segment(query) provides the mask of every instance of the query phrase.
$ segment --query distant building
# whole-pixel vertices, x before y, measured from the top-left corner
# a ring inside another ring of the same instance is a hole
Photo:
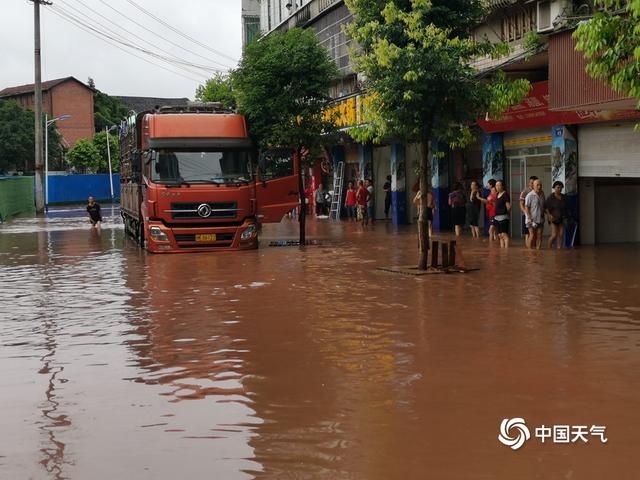
[[[116,98],[131,110],[137,113],[153,110],[159,107],[168,106],[178,106],[185,105],[189,102],[189,98],[170,98],[148,97],[120,96],[116,96]]]
[[[260,4],[259,0],[242,0],[242,42],[243,48],[249,43],[253,41],[260,33]]]
[[[42,83],[43,107],[43,112],[47,114],[50,119],[69,114],[69,119],[57,123],[58,130],[62,136],[64,145],[71,148],[79,139],[94,137],[94,90],[72,76],[48,81]],[[34,109],[34,83],[20,86],[6,88],[0,91],[0,100],[14,100],[25,109]]]

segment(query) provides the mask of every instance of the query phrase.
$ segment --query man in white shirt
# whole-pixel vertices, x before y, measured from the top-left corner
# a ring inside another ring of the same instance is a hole
[[[530,250],[534,248],[540,249],[541,245],[544,222],[545,201],[542,189],[542,180],[536,179],[533,185],[533,190],[526,195],[524,203],[524,208],[526,223],[529,233],[527,240],[527,246]]]

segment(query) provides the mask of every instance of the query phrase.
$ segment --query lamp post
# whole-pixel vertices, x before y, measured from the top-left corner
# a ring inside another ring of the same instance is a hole
[[[48,172],[48,127],[53,123],[57,121],[63,121],[71,118],[71,115],[67,115],[67,114],[48,120],[48,114],[45,114],[45,208],[49,202],[49,195]]]
[[[112,204],[114,203],[114,191],[112,173],[112,167],[110,147],[109,136],[109,132],[117,128],[117,125],[114,125],[110,127],[105,127],[106,137],[107,148],[109,173],[110,189]]]

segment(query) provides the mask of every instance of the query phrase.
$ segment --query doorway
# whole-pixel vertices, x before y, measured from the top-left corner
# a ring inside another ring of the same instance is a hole
[[[523,226],[523,213],[520,208],[519,201],[520,193],[527,187],[529,176],[537,176],[542,182],[545,197],[549,195],[551,191],[552,182],[551,163],[551,145],[542,145],[540,146],[529,146],[505,151],[509,172],[509,182],[508,189],[512,202],[510,229],[510,234],[512,238],[523,238],[522,230]],[[550,234],[548,227],[543,233],[545,236]]]

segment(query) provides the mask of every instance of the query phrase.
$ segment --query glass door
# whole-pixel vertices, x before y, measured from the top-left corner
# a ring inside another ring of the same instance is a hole
[[[512,206],[511,210],[510,235],[513,238],[520,238],[522,230],[522,214],[519,203],[520,192],[525,188],[527,181],[526,162],[525,157],[509,157],[509,170],[510,172],[508,188]]]

